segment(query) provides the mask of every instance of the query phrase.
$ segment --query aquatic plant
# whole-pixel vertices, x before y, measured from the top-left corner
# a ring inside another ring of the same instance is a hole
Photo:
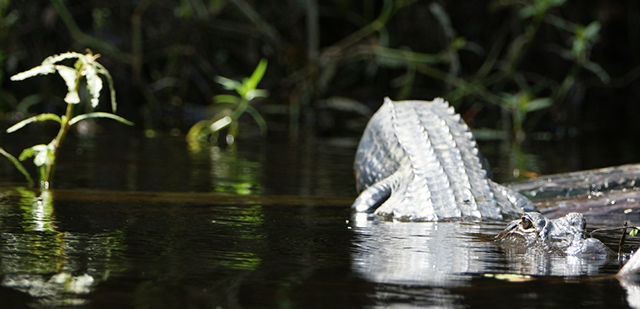
[[[55,168],[55,162],[59,152],[59,148],[64,140],[71,126],[83,120],[94,118],[109,118],[127,125],[133,125],[133,123],[117,115],[104,112],[91,112],[83,114],[74,115],[74,107],[81,102],[78,91],[82,80],[84,80],[86,88],[91,96],[91,107],[95,109],[99,102],[100,92],[104,86],[100,75],[106,77],[110,93],[112,111],[115,112],[117,107],[112,77],[106,69],[96,60],[100,55],[87,50],[87,55],[74,52],[69,52],[48,57],[43,61],[41,65],[24,72],[19,73],[11,77],[11,81],[18,81],[35,76],[57,73],[64,79],[68,91],[64,99],[67,105],[65,114],[61,116],[51,113],[45,113],[24,119],[7,129],[7,133],[12,133],[31,123],[47,121],[54,121],[60,123],[60,128],[57,134],[49,144],[40,144],[24,149],[19,156],[19,161],[0,147],[0,153],[9,159],[27,179],[31,183],[31,178],[21,162],[32,156],[39,173],[40,187],[45,188],[50,188]],[[58,63],[68,59],[77,59],[73,67],[66,66]]]
[[[216,114],[213,118],[202,120],[193,125],[187,134],[186,139],[192,149],[199,149],[199,144],[203,142],[210,142],[217,145],[219,131],[228,126],[227,134],[225,138],[226,143],[230,145],[234,143],[238,132],[238,120],[245,112],[252,116],[258,125],[260,130],[260,134],[264,136],[267,132],[267,126],[265,121],[258,111],[249,103],[256,98],[268,96],[268,91],[263,89],[256,89],[259,83],[263,77],[267,67],[267,60],[263,58],[259,63],[250,77],[244,79],[240,82],[221,76],[216,77],[216,81],[226,89],[236,91],[239,96],[223,94],[214,96],[213,101],[218,104],[226,104],[232,106],[224,109]]]

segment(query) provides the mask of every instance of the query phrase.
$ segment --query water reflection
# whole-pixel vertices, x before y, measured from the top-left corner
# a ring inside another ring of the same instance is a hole
[[[509,272],[519,274],[541,276],[580,276],[585,275],[594,276],[600,274],[600,269],[605,265],[609,263],[614,262],[615,258],[599,257],[564,256],[546,253],[541,250],[526,250],[528,251],[506,249],[505,254]]]
[[[228,151],[223,150],[216,146],[205,149],[191,149],[190,153],[192,160],[201,164],[206,162],[209,167],[211,186],[213,192],[241,195],[261,194],[263,190],[260,177],[263,173],[261,163],[249,160],[238,154],[234,148]],[[194,171],[196,174],[200,171]],[[208,157],[204,156],[208,153]]]
[[[433,222],[405,223],[383,222],[369,219],[365,213],[353,217],[352,228],[355,232],[355,249],[352,255],[352,268],[367,280],[381,285],[373,297],[379,301],[396,303],[408,301],[414,304],[422,304],[452,306],[460,303],[461,296],[454,293],[455,289],[472,287],[474,278],[481,276],[516,282],[559,276],[571,281],[570,277],[601,275],[602,267],[610,261],[603,259],[593,259],[570,256],[551,255],[540,252],[536,254],[508,251],[500,247],[493,241],[493,236],[506,224],[501,222]]]
[[[509,139],[501,139],[493,141],[480,141],[482,154],[487,157],[491,165],[495,180],[500,183],[511,181],[527,179],[548,173],[552,162],[549,158],[540,154],[546,147],[523,147],[523,145]]]
[[[353,268],[369,280],[377,283],[453,287],[463,285],[470,279],[470,273],[480,273],[489,271],[498,258],[496,247],[490,242],[482,242],[471,236],[481,232],[481,225],[476,223],[454,222],[408,222],[398,223],[369,220],[365,214],[354,215],[354,228],[356,235],[356,248],[353,258]]]
[[[110,262],[114,252],[122,248],[122,237],[117,233],[109,233],[87,234],[58,231],[52,199],[49,191],[38,192],[16,187],[12,192],[3,192],[4,196],[0,202],[0,234],[2,242],[0,249],[0,272],[2,285],[30,295],[38,304],[47,306],[76,305],[85,303],[83,296],[89,293],[99,281],[106,280],[110,272],[123,269]]]
[[[55,229],[52,222],[53,216],[53,211],[51,195],[49,191],[44,191],[39,194],[41,195],[36,195],[36,192],[28,190],[19,187],[15,189],[19,192],[20,198],[20,208],[24,211],[23,216],[22,225],[26,231],[51,232]]]
[[[262,193],[262,187],[259,178],[262,172],[260,163],[256,162],[252,162],[241,157],[238,157],[236,153],[222,153],[211,150],[211,171],[212,187],[215,192],[236,194],[241,195],[258,194]]]

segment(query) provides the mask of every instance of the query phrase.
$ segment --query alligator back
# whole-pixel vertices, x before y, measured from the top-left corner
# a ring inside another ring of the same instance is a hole
[[[523,206],[529,210],[533,207],[529,201],[521,195],[490,180],[474,137],[465,123],[443,99],[438,98],[433,101],[404,101],[394,102],[385,97],[385,102],[370,120],[358,146],[354,166],[359,196],[352,206],[357,212],[373,212],[385,219],[407,221],[435,221],[445,219],[467,217],[501,219],[515,216],[523,212]]]

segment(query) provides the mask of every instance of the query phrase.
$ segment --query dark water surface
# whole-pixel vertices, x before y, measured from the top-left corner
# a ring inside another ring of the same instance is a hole
[[[425,306],[458,307],[627,307],[640,287],[611,277],[619,268],[618,261],[569,257],[511,256],[493,243],[493,236],[506,226],[504,222],[387,223],[351,215],[349,206],[355,195],[351,166],[357,139],[309,139],[295,145],[272,137],[269,143],[245,143],[234,153],[211,150],[191,153],[181,137],[148,139],[131,134],[118,138],[70,139],[57,171],[55,190],[40,192],[9,184],[0,189],[0,308],[64,306],[84,306],[94,308],[346,308],[379,307],[410,308]],[[604,233],[603,240],[611,247],[617,249],[617,235]],[[4,178],[20,180],[8,167],[1,170]]]

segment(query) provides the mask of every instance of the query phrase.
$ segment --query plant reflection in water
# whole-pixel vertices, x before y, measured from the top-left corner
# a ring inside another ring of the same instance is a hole
[[[123,270],[111,262],[112,255],[123,247],[122,235],[118,231],[100,234],[89,234],[58,231],[51,193],[47,190],[39,192],[18,187],[4,191],[0,203],[0,221],[3,227],[2,240],[3,245],[0,250],[2,285],[29,294],[39,305],[54,306],[79,305],[85,303],[82,295],[88,294],[97,283],[107,279],[111,271]]]
[[[228,152],[223,152],[217,147],[211,147],[210,151],[211,173],[212,188],[215,192],[222,193],[227,193],[240,195],[261,194],[262,188],[259,177],[262,173],[261,164],[258,162],[253,162],[238,156],[235,151]]]

